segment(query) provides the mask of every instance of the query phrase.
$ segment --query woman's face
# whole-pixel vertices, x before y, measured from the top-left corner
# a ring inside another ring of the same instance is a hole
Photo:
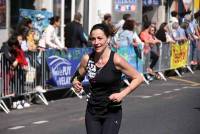
[[[21,35],[19,35],[18,34],[17,39],[19,43],[20,44],[21,44],[23,40]]]
[[[152,27],[149,29],[149,33],[152,35],[156,34],[155,33],[155,29],[156,28]]]
[[[97,53],[100,52],[102,52],[108,45],[108,38],[107,37],[103,31],[99,29],[96,29],[92,31],[90,36],[92,45],[93,45],[93,47]]]
[[[33,24],[31,23],[29,23],[28,26],[29,28],[33,28]]]
[[[164,28],[164,29],[167,33],[169,30],[168,25],[165,25]]]
[[[59,27],[61,23],[59,19],[58,21],[55,22],[56,26]]]

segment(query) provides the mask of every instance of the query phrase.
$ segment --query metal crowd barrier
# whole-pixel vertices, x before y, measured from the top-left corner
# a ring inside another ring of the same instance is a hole
[[[80,62],[81,58],[84,53],[88,53],[92,51],[92,48],[79,48],[73,49],[69,48],[67,51],[53,50],[53,49],[42,52],[27,52],[26,56],[29,63],[29,68],[27,72],[19,68],[13,69],[15,70],[10,69],[10,65],[1,52],[0,57],[0,106],[7,114],[10,111],[5,104],[3,100],[9,97],[14,97],[20,95],[27,95],[34,94],[38,95],[41,100],[47,105],[49,104],[43,94],[43,93],[36,91],[36,86],[41,85],[43,89],[61,88],[69,88],[71,85],[69,80],[71,78]],[[162,72],[169,70],[174,70],[181,78],[181,74],[176,70],[181,67],[186,67],[193,73],[194,73],[190,67],[191,65],[191,59],[192,55],[191,50],[191,41],[187,41],[183,43],[170,44],[168,43],[162,43],[156,48],[159,52],[159,57],[158,61],[153,69],[154,71],[159,73],[163,80],[167,80]],[[144,45],[140,44],[138,48],[140,57],[137,52],[135,54],[135,48],[130,47],[119,49],[116,51],[121,55],[133,66],[143,75],[147,73],[147,68],[149,67],[150,59],[150,53],[144,49]],[[198,39],[196,42],[196,51],[195,55],[200,62],[200,42]],[[146,83],[149,84],[148,80],[144,78]],[[87,78],[83,81],[87,83]]]
[[[188,40],[188,41],[176,43],[174,44],[167,43],[163,43],[160,45],[159,52],[159,59],[156,65],[153,69],[156,73],[157,71],[163,79],[166,80],[162,72],[166,71],[167,70],[174,70],[180,78],[181,77],[182,77],[181,73],[178,70],[178,68],[185,68],[185,67],[192,73],[194,73],[192,69],[191,68],[191,64],[192,58],[199,62],[200,62],[200,40],[196,40],[195,43],[195,48],[193,51],[195,51],[193,54],[192,50],[192,42]],[[149,66],[144,66],[144,68],[143,73],[147,73],[145,69]],[[150,62],[148,61],[144,61],[144,65],[148,64]]]
[[[178,68],[187,67],[188,70],[192,73],[194,73],[192,69],[191,68],[191,62],[192,58],[191,57],[195,57],[197,61],[200,61],[200,40],[196,40],[196,46],[194,55],[192,56],[191,45],[192,47],[191,41],[188,41],[171,44],[172,43],[161,43],[160,45],[154,46],[150,49],[157,49],[157,50],[159,57],[159,58],[156,64],[153,68],[153,71],[158,73],[161,77],[163,80],[167,81],[166,77],[164,76],[163,72],[167,70],[174,70],[180,78],[182,76],[180,72],[179,73]],[[140,72],[143,76],[148,73],[147,70],[147,69],[149,66],[151,61],[150,58],[150,50],[145,50],[144,44],[142,48],[140,43],[139,46],[141,48],[142,58],[138,60],[140,61],[141,62],[134,63],[136,59],[138,59],[138,57],[134,50],[133,49],[132,50],[133,46],[131,46],[120,48],[117,50],[115,51],[118,53],[123,57]],[[149,81],[144,77],[145,82],[149,85]],[[130,55],[133,57],[131,60],[126,57]]]
[[[38,55],[37,53],[33,53],[27,52],[29,53],[26,53],[27,60],[29,63],[28,70],[25,70],[18,66],[15,68],[14,69],[6,58],[5,58],[3,53],[0,54],[1,55],[0,58],[0,107],[7,113],[11,112],[10,111],[6,105],[3,100],[6,98],[21,96],[28,96],[32,94],[36,94],[47,106],[48,104],[48,103],[45,97],[42,92],[39,92],[35,89],[37,85],[41,85],[44,89],[45,87],[45,79],[43,74],[47,73],[46,72],[45,67],[46,64],[42,64],[37,63]],[[40,73],[42,75],[37,75]],[[45,62],[44,59],[43,62]]]

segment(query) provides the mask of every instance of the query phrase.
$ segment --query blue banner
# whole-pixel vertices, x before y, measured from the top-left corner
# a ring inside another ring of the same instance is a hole
[[[52,76],[52,81],[51,85],[58,87],[68,87],[71,85],[70,80],[73,75],[75,72],[83,55],[92,51],[92,48],[70,48],[66,51],[63,51],[52,49],[47,50],[45,53],[45,57],[49,68]],[[88,82],[87,78],[86,77],[82,84],[87,84]]]
[[[38,34],[39,37],[38,38],[40,37],[42,33],[49,24],[49,18],[53,17],[53,13],[46,11],[37,10],[25,9],[19,9],[20,16],[19,21],[23,18],[21,17],[26,18],[30,18],[32,20],[33,26],[34,29],[36,33],[34,34]]]

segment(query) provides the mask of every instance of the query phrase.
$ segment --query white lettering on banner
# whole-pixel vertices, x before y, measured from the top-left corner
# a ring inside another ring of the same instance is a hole
[[[64,66],[63,69],[63,75],[70,75],[71,70],[71,66]]]
[[[62,86],[70,83],[70,81],[71,77],[68,77],[64,76],[62,77],[58,77],[57,81],[58,83],[58,85]]]
[[[71,71],[71,66],[64,66],[60,68],[56,68],[52,70],[54,75],[57,76],[66,76],[70,75]]]

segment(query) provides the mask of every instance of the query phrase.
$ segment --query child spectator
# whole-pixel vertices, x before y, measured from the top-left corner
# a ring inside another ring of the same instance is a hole
[[[25,74],[28,66],[28,62],[26,60],[25,55],[18,41],[16,36],[11,36],[8,41],[8,45],[10,48],[10,53],[14,58],[15,60],[12,65],[13,69],[17,69],[13,71],[15,71],[15,76],[16,74],[17,79],[14,79],[14,87],[16,88],[15,93],[16,96],[13,99],[13,108],[22,109],[24,107],[30,107],[30,104],[24,100],[26,98],[21,94],[25,93],[24,86],[25,78]]]

